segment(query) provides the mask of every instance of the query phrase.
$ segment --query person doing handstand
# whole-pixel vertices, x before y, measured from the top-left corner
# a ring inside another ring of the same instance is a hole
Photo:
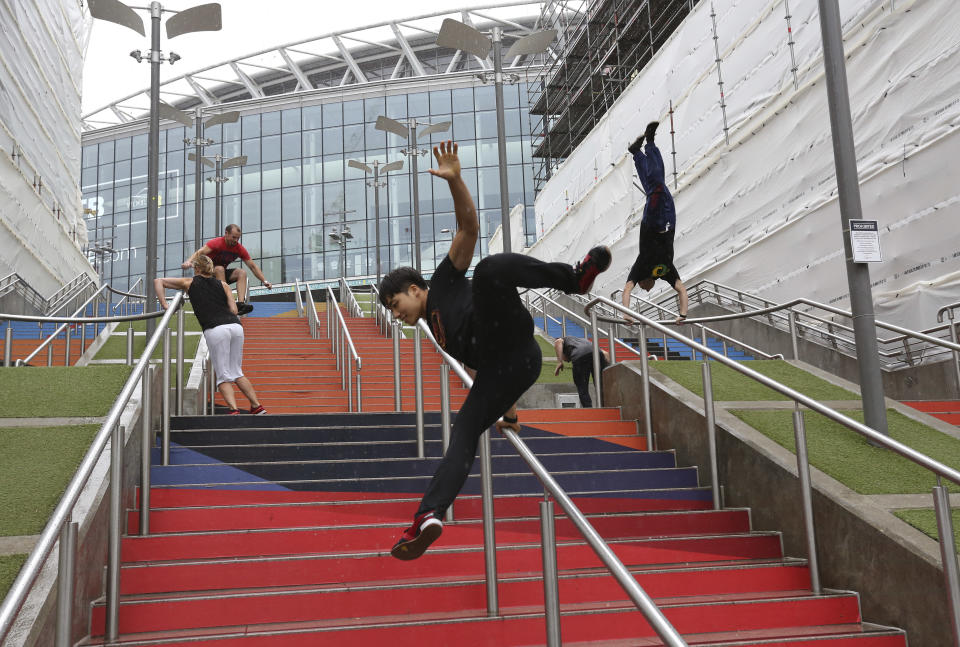
[[[665,280],[678,293],[679,301],[677,324],[686,319],[688,304],[687,292],[673,263],[676,216],[673,198],[665,183],[665,170],[661,153],[653,141],[659,122],[648,123],[644,134],[637,138],[628,148],[633,157],[640,182],[647,196],[640,228],[639,251],[637,258],[630,271],[622,293],[622,302],[625,307],[630,308],[630,295],[634,287],[638,286],[645,291],[650,291],[657,279]],[[644,138],[647,142],[644,150]]]
[[[428,171],[449,183],[458,227],[448,253],[432,276],[429,286],[418,271],[404,266],[388,273],[380,284],[380,301],[407,325],[416,325],[421,318],[427,321],[438,344],[450,355],[476,371],[475,380],[453,424],[450,444],[423,496],[412,525],[404,531],[390,553],[400,560],[416,559],[442,534],[442,517],[464,485],[475,458],[479,438],[490,425],[520,431],[515,402],[539,377],[543,357],[533,335],[534,325],[518,294],[517,288],[554,288],[569,293],[586,293],[599,273],[608,268],[612,257],[607,247],[594,247],[576,267],[563,263],[547,263],[525,255],[505,253],[487,256],[476,265],[472,282],[466,278],[478,239],[479,223],[473,200],[461,175],[456,143],[448,141],[433,149],[437,167]]]

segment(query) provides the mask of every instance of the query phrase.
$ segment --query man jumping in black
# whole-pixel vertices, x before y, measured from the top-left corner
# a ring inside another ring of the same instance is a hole
[[[533,336],[534,324],[520,298],[516,288],[554,288],[569,293],[587,293],[597,275],[609,267],[611,256],[607,247],[594,247],[576,267],[563,263],[548,263],[520,254],[498,254],[486,257],[476,265],[472,282],[465,275],[472,260],[479,233],[479,222],[473,201],[461,176],[456,143],[449,141],[433,149],[438,166],[428,172],[447,181],[452,195],[458,228],[447,255],[434,272],[429,286],[417,270],[407,267],[397,268],[384,277],[380,286],[380,300],[400,321],[414,326],[421,317],[427,321],[437,341],[447,353],[476,371],[475,381],[453,425],[450,444],[424,495],[411,526],[405,530],[390,553],[398,559],[409,560],[419,557],[442,532],[441,517],[463,487],[475,458],[479,438],[491,425],[520,431],[515,402],[540,376],[542,353]]]
[[[665,169],[661,153],[653,141],[659,122],[651,122],[647,126],[644,134],[637,138],[628,148],[633,157],[638,175],[647,198],[640,227],[639,252],[637,258],[631,269],[622,293],[622,302],[625,307],[630,308],[630,294],[635,285],[649,292],[658,278],[670,284],[678,294],[679,302],[677,324],[686,319],[688,300],[686,290],[673,263],[676,216],[673,198],[665,183]]]

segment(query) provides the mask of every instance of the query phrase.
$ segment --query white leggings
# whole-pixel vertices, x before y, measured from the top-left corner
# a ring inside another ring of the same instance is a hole
[[[242,355],[244,340],[244,334],[243,327],[239,324],[224,324],[203,331],[206,342],[212,361],[216,377],[217,386],[224,382],[234,382],[243,376],[242,367]]]

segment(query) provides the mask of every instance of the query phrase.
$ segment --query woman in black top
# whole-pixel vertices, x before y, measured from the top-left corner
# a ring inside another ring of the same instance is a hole
[[[184,290],[188,293],[194,312],[202,328],[216,376],[218,389],[229,407],[231,416],[239,413],[232,384],[236,385],[250,402],[250,413],[258,415],[267,413],[265,409],[261,406],[251,383],[242,373],[242,353],[244,338],[243,328],[237,315],[238,309],[231,290],[226,283],[212,276],[213,264],[209,257],[200,254],[192,263],[195,274],[193,278],[177,277],[156,278],[154,284],[156,294],[162,307],[166,310],[165,288]]]

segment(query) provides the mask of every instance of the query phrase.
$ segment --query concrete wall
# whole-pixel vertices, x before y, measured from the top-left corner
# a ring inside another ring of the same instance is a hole
[[[886,396],[898,400],[931,400],[954,399],[960,397],[954,365],[952,359],[935,363],[903,368],[891,371],[884,370],[882,376]],[[780,353],[787,358],[791,358],[793,354],[789,333],[753,319],[744,318],[728,321],[711,322],[709,327],[772,354]],[[859,384],[859,373],[856,359],[825,346],[800,338],[798,342],[799,359],[839,377]],[[704,317],[730,314],[730,310],[710,303],[691,305],[690,311],[691,317]]]
[[[901,627],[908,632],[910,644],[926,647],[948,647],[953,646],[946,595],[937,543],[901,521],[863,495],[859,495],[818,470],[811,468],[814,513],[822,584],[826,587],[859,591],[863,616],[866,621]],[[719,476],[726,507],[750,507],[753,529],[782,531],[786,555],[803,557],[807,555],[795,456],[718,406],[716,410],[716,423]],[[681,464],[699,466],[702,484],[709,484],[709,463],[706,426],[702,400],[657,371],[651,367],[651,412],[659,449],[674,449]],[[643,403],[635,396],[643,389],[639,362],[625,362],[609,368],[604,375],[604,391],[607,404],[622,407],[625,418],[643,418]]]

